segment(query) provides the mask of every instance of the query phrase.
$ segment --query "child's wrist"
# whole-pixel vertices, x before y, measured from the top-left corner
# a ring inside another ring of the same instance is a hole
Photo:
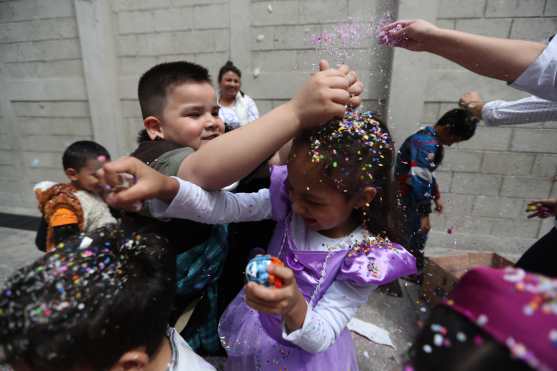
[[[171,203],[175,197],[179,190],[179,183],[175,178],[165,176],[165,181],[164,179],[163,185],[159,194],[157,198],[167,203]]]
[[[302,110],[299,109],[296,103],[293,98],[289,101],[283,106],[285,111],[284,113],[289,116],[289,122],[295,127],[296,131],[302,130],[303,117]]]
[[[288,332],[291,332],[303,327],[307,311],[307,304],[303,296],[299,293],[295,303],[290,310],[283,315]]]

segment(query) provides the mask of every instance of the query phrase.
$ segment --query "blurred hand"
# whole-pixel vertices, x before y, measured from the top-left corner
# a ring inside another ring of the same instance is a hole
[[[105,163],[101,169],[97,171],[97,176],[105,192],[105,201],[111,206],[133,211],[138,211],[141,207],[141,203],[145,200],[154,198],[158,198],[169,203],[177,193],[179,186],[178,182],[174,179],[161,174],[136,158],[128,156],[114,161]],[[126,187],[122,187],[123,173],[133,176],[134,182],[130,184]]]
[[[527,217],[530,218],[537,217],[541,218],[545,218],[557,215],[557,199],[547,199],[545,200],[541,200],[533,201],[529,203],[526,211],[532,213]]]
[[[435,209],[440,215],[443,211],[444,207],[443,200],[442,202],[441,198],[436,198],[438,199],[434,199]]]
[[[474,91],[470,91],[465,94],[460,98],[458,102],[460,107],[464,108],[470,112],[480,120],[482,115],[482,110],[485,103],[481,98],[478,92]]]

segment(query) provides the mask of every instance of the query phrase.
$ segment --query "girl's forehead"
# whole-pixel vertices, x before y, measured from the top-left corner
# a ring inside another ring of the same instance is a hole
[[[323,175],[321,167],[314,163],[312,163],[308,155],[306,158],[292,157],[291,158],[288,163],[288,177],[287,181],[290,186],[297,191],[314,194],[322,193],[326,192],[337,191],[335,187]]]

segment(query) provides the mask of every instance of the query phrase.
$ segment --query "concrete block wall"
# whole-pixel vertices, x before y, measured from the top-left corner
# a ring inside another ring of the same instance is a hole
[[[111,2],[112,6],[118,63],[120,82],[120,92],[123,120],[126,127],[128,152],[135,147],[134,141],[138,131],[143,127],[137,96],[137,85],[140,75],[157,63],[178,60],[186,60],[204,65],[214,77],[218,72],[218,68],[228,59],[230,47],[229,6],[228,1],[204,0],[168,0],[164,1],[142,0],[116,0]]]
[[[339,24],[350,22],[355,27],[376,18],[387,10],[393,12],[395,3],[376,0],[328,0],[324,1],[306,0],[268,1],[252,0],[249,5],[250,21],[250,37],[249,46],[251,58],[246,69],[246,92],[255,97],[260,110],[264,112],[290,98],[307,77],[309,72],[316,70],[319,59],[328,59],[332,65],[339,63],[347,63],[357,71],[365,86],[363,107],[384,113],[382,105],[388,86],[388,74],[383,72],[388,71],[390,62],[390,51],[384,48],[370,47],[369,39],[363,39],[358,42],[350,43],[350,49],[343,53],[333,53],[325,47],[316,47],[310,39],[324,32],[335,33]],[[256,79],[252,74],[255,69],[262,71]]]
[[[535,219],[527,219],[525,211],[528,201],[556,195],[557,155],[557,122],[489,128],[481,123],[473,139],[447,149],[445,160],[438,173],[447,207],[444,215],[433,215],[433,230],[429,243],[430,247],[495,250],[510,256],[518,256],[534,241],[548,231],[552,224]],[[554,0],[476,0],[470,1],[440,0],[436,23],[444,27],[491,36],[541,41],[557,32],[557,16]],[[431,56],[427,92],[424,99],[422,122],[433,123],[446,111],[456,106],[457,99],[466,91],[477,90],[485,100],[500,99],[511,100],[526,96],[501,82],[477,76],[443,59]]]
[[[17,0],[19,1],[0,1],[0,211],[11,212],[36,213],[36,202],[31,190],[33,183],[45,179],[57,181],[65,179],[61,167],[61,155],[66,146],[76,140],[92,138],[92,130],[85,86],[77,24],[72,0]]]
[[[382,1],[343,0],[322,2],[313,0],[265,1],[241,1],[235,2],[208,0],[174,1],[132,1],[119,0],[112,2],[120,79],[122,111],[129,136],[134,138],[142,124],[137,98],[137,82],[141,74],[154,64],[166,61],[184,59],[202,64],[209,69],[216,83],[218,69],[231,57],[243,72],[243,90],[254,98],[262,114],[290,98],[316,66],[320,58],[333,59],[330,63],[347,62],[356,68],[366,84],[365,105],[368,109],[381,110],[380,100],[385,94],[388,75],[380,72],[388,70],[389,51],[383,48],[370,49],[368,40],[362,40],[361,45],[355,45],[347,60],[337,60],[323,49],[317,51],[310,41],[310,37],[325,31],[333,32],[335,24],[351,19],[355,22],[372,20],[376,15],[378,7],[384,6]],[[232,16],[232,11],[247,14],[248,23],[244,25],[238,25],[239,21]],[[232,34],[244,32],[246,37],[236,41]],[[236,50],[241,50],[240,58],[233,58]],[[260,75],[253,74],[256,69],[260,71]],[[128,144],[133,149],[133,141]]]

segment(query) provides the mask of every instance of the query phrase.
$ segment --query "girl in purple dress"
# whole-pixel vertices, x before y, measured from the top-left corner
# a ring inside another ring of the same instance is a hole
[[[277,227],[267,252],[278,257],[285,263],[285,267],[273,267],[268,270],[284,280],[283,288],[269,288],[250,282],[231,303],[219,321],[219,335],[228,355],[226,370],[358,370],[355,348],[346,326],[374,288],[415,272],[415,259],[403,247],[391,241],[390,175],[394,145],[387,130],[371,113],[357,113],[349,111],[342,120],[335,120],[321,128],[304,132],[294,140],[287,166],[273,167],[270,188],[251,194],[234,194],[226,192],[207,192],[191,183],[181,180],[179,190],[169,205],[157,200],[150,202],[151,213],[164,217],[180,217],[208,223],[224,223],[272,218],[277,221]]]

